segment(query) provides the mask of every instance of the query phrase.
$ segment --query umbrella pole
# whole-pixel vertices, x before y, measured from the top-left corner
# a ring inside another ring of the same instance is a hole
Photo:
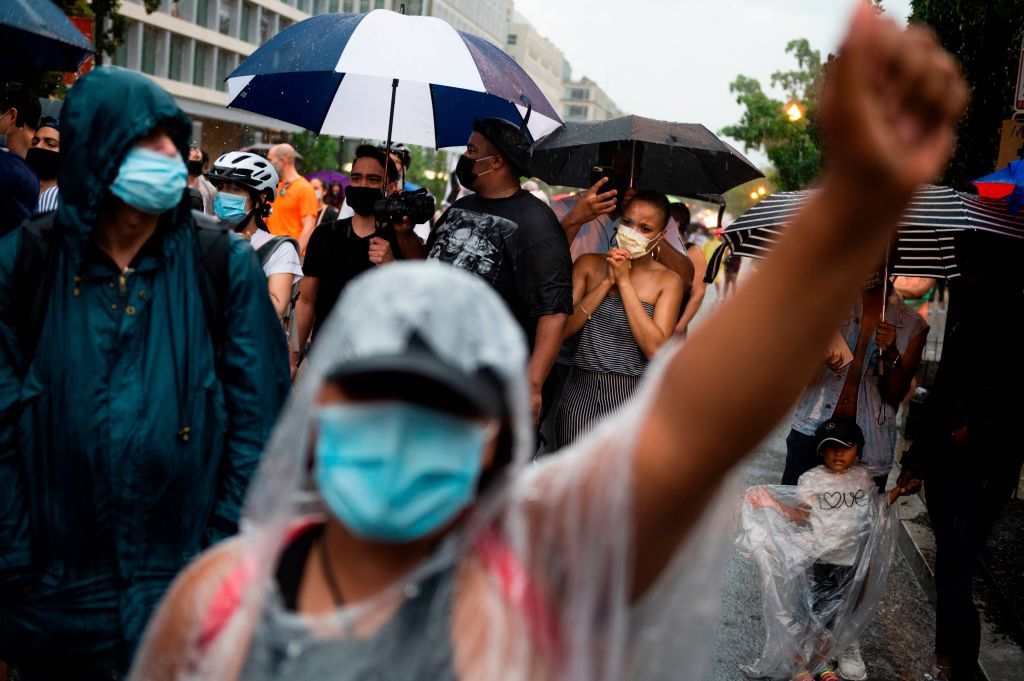
[[[392,91],[390,105],[389,119],[386,146],[385,182],[384,192],[386,192],[387,163],[391,162],[392,135],[396,102],[397,88],[400,80],[396,78],[392,82]]]
[[[886,311],[889,294],[889,277],[890,261],[889,256],[890,248],[886,255],[883,277],[883,299],[881,313],[881,321],[886,322]]]
[[[634,180],[636,148],[636,140],[633,140],[630,164],[630,183],[629,187],[631,190],[634,186]]]
[[[391,156],[392,138],[397,89],[400,80],[396,78],[392,82],[392,89],[390,105],[388,128],[385,152],[385,163],[384,182],[382,188],[382,198],[387,199],[388,171],[389,166],[392,162]],[[389,226],[384,224],[378,220],[376,227],[379,236]]]

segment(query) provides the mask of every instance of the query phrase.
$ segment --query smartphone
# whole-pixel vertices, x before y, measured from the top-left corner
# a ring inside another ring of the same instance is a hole
[[[590,175],[590,184],[591,188],[595,184],[602,178],[608,178],[608,182],[602,186],[601,193],[606,192],[616,188],[613,168],[610,166],[593,166]]]
[[[853,361],[854,357],[854,353],[845,339],[841,332],[837,331],[829,343],[828,348],[831,353],[839,353],[842,357],[842,364],[836,371],[840,371]]]

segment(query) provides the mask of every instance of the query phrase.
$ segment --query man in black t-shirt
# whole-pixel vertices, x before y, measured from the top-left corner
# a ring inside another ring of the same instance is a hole
[[[567,317],[572,311],[572,265],[564,232],[552,210],[540,200],[520,188],[519,177],[528,176],[529,144],[524,133],[510,122],[495,118],[478,121],[455,171],[459,182],[476,193],[454,203],[434,228],[427,243],[427,256],[473,273],[487,280],[504,299],[523,328],[531,347],[528,375],[535,422],[539,417],[542,404],[541,389],[557,355]]]
[[[350,183],[345,190],[346,201],[355,213],[351,218],[320,224],[310,237],[303,265],[304,276],[300,285],[300,295],[295,308],[300,349],[307,339],[314,338],[349,281],[366,270],[398,259],[423,257],[423,245],[411,230],[411,225],[396,225],[392,228],[378,232],[374,216],[374,205],[385,187],[385,152],[370,145],[361,145],[357,149],[350,176]],[[394,164],[390,162],[387,167],[386,189],[389,194],[398,191],[399,174]],[[299,356],[293,356],[293,368],[298,364]]]

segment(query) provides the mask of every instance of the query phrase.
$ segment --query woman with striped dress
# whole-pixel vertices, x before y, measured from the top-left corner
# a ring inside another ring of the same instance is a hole
[[[613,410],[632,396],[651,357],[671,335],[679,316],[684,286],[679,276],[652,257],[664,235],[670,213],[669,203],[664,195],[654,192],[640,192],[625,206],[616,237],[616,245],[605,254],[586,254],[576,260],[573,270],[573,314],[567,323],[563,337],[576,340],[572,363],[559,407],[555,437],[558,448],[568,445],[595,420]]]

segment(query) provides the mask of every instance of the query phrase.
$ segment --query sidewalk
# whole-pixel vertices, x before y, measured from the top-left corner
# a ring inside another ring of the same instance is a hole
[[[981,615],[982,637],[979,666],[982,677],[988,681],[1018,681],[1024,677],[1024,571],[1024,499],[1019,497],[1024,490],[1024,478],[1015,498],[1010,501],[989,539],[974,586],[974,599]],[[900,507],[901,530],[898,540],[903,555],[933,605],[935,601],[934,571],[935,543],[923,497],[915,495],[901,500]],[[902,451],[902,440],[897,450]]]

